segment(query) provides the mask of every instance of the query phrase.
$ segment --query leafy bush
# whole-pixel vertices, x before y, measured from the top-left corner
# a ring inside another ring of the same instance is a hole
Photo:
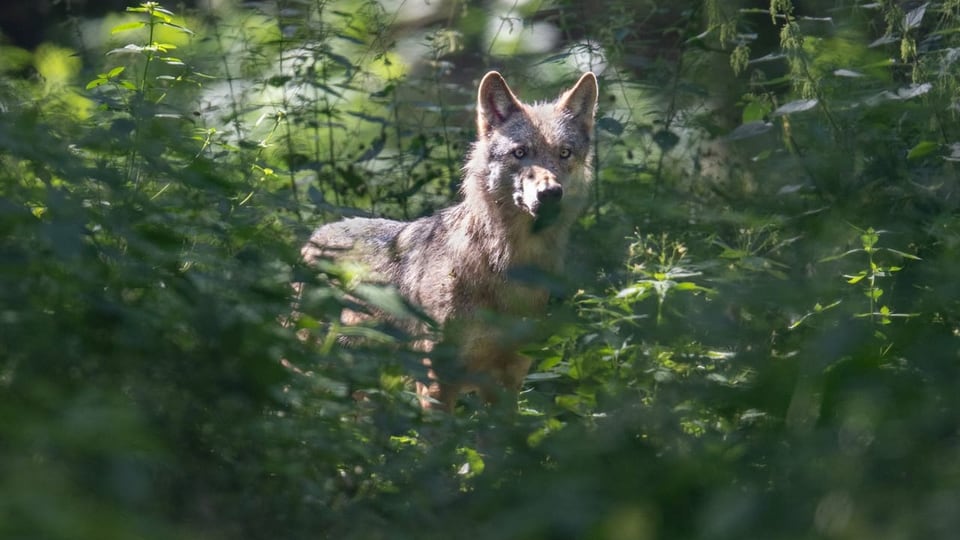
[[[77,35],[28,51],[1,47],[0,115],[0,536],[11,538],[451,538],[848,538],[953,537],[960,497],[957,376],[960,221],[956,216],[958,6],[952,1],[917,3],[736,2],[492,4],[412,6],[354,0],[335,3],[293,1],[219,5],[182,14],[151,1],[99,20],[69,20]],[[471,139],[475,80],[496,67],[529,96],[550,96],[585,68],[601,75],[595,191],[574,238],[567,282],[527,352],[536,360],[516,412],[465,399],[454,416],[423,414],[407,386],[423,370],[406,337],[378,327],[342,328],[337,321],[347,298],[328,278],[349,275],[332,264],[320,276],[298,261],[299,247],[315,225],[347,215],[384,215],[411,220],[455,199],[462,158]],[[301,318],[290,318],[293,281],[311,283]],[[353,331],[376,338],[345,348],[338,338]]]

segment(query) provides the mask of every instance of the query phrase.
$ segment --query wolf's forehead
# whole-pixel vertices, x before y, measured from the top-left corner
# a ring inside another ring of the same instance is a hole
[[[573,135],[571,129],[569,116],[556,109],[552,103],[524,105],[522,114],[517,115],[509,121],[495,130],[501,142],[523,142],[527,144],[558,145],[569,143],[568,139]]]
[[[568,131],[568,127],[571,119],[568,114],[558,110],[554,103],[538,103],[528,107],[528,115],[535,129],[551,142],[555,142],[566,135]]]

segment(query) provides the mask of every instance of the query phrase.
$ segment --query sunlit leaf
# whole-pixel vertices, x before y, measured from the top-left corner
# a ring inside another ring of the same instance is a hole
[[[115,26],[109,31],[113,34],[142,28],[147,24],[143,21],[134,21]]]
[[[851,284],[855,284],[859,282],[865,278],[869,274],[865,271],[861,271],[861,272],[855,275],[850,276],[850,275],[843,276],[847,278],[847,283]]]
[[[812,109],[818,104],[818,100],[814,99],[809,99],[807,100],[798,100],[790,102],[780,107],[773,112],[771,116],[778,116],[800,112],[806,111]]]
[[[918,159],[929,155],[938,149],[939,145],[935,142],[931,141],[922,141],[910,149],[907,155],[907,159]]]
[[[106,53],[107,55],[118,54],[138,54],[143,52],[144,47],[134,44],[128,44],[123,47],[111,50]]]
[[[834,76],[854,78],[864,77],[864,74],[853,70],[845,69],[838,69],[833,72]]]
[[[931,83],[924,83],[917,85],[912,85],[908,87],[899,89],[894,97],[897,99],[910,99],[928,93],[933,87]]]

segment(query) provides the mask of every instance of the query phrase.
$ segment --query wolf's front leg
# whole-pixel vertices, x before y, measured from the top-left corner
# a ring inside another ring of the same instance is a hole
[[[532,362],[530,358],[518,353],[502,353],[502,356],[496,360],[497,367],[491,371],[486,379],[485,384],[479,385],[478,389],[481,397],[488,405],[503,402],[515,404],[519,393]]]

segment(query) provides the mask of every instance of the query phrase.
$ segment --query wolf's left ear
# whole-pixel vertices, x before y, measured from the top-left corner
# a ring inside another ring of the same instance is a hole
[[[584,123],[588,129],[592,129],[598,98],[598,84],[596,76],[591,72],[586,72],[575,85],[558,99],[556,106],[558,110],[565,110],[574,118]]]
[[[502,76],[496,70],[486,73],[479,86],[478,95],[478,130],[480,134],[485,134],[501,125],[510,117],[521,110],[520,104]]]

